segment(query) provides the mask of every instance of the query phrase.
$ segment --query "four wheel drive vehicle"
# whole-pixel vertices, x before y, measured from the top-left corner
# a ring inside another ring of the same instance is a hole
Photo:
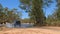
[[[16,21],[14,24],[14,27],[20,27],[21,26],[21,22],[20,21]]]

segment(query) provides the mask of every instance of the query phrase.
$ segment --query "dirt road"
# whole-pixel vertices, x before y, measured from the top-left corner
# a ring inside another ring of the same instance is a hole
[[[45,27],[41,28],[12,28],[8,30],[4,31],[0,31],[0,34],[60,34],[60,27]]]

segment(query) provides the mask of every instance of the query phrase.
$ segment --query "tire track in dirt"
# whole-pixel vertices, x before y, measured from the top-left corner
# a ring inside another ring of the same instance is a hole
[[[1,31],[0,34],[60,34],[60,30],[59,32],[52,30],[48,29],[36,28],[27,28],[17,29],[18,28],[6,31]]]

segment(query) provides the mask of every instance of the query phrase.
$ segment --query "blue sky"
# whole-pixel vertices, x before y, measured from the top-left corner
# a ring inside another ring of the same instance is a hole
[[[45,15],[47,18],[48,15],[52,15],[53,12],[56,11],[57,7],[56,8],[57,2],[55,0],[51,0],[54,2],[48,7],[44,8]]]
[[[25,10],[23,10],[18,7],[20,3],[19,0],[0,0],[0,4],[1,3],[3,7],[8,7],[10,9],[17,8],[19,12],[20,11],[21,11],[23,16],[21,17],[24,18],[28,18],[28,14],[23,11]],[[46,18],[48,15],[53,13],[54,9],[55,7],[56,9],[56,2],[53,0],[54,1],[53,5],[52,3],[48,9],[48,7],[44,9],[45,14]]]

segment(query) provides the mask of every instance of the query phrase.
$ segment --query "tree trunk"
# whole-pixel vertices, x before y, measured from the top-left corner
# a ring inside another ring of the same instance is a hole
[[[35,26],[43,26],[43,20],[39,18],[36,18],[36,21]]]

